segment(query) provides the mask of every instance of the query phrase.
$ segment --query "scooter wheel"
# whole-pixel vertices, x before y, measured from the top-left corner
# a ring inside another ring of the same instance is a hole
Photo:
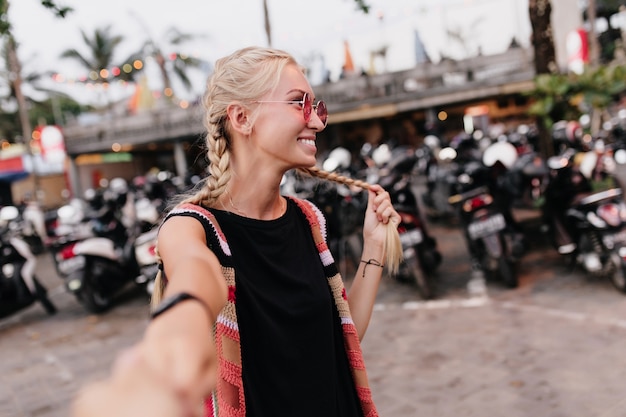
[[[509,288],[516,288],[519,284],[514,264],[505,258],[501,256],[498,260],[498,268],[501,279],[505,286]]]
[[[34,280],[37,300],[39,301],[45,310],[50,316],[56,314],[57,310],[55,306],[50,300],[47,295],[46,289],[35,279]]]
[[[624,265],[620,257],[616,254],[612,255],[613,261],[615,265],[615,271],[610,275],[611,282],[616,289],[622,293],[626,293],[626,265]]]
[[[423,269],[418,258],[417,253],[415,255],[405,259],[407,270],[408,275],[412,278],[417,289],[421,296],[424,300],[428,300],[434,298],[434,292],[429,278]]]

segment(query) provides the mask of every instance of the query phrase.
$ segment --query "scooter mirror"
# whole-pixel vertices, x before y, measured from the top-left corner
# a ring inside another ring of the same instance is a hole
[[[13,220],[17,218],[19,214],[19,213],[18,209],[14,206],[5,206],[0,209],[0,221],[4,223],[4,222],[8,222]]]

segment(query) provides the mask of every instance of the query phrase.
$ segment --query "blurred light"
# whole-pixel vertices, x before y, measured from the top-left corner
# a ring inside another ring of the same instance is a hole
[[[35,140],[40,140],[41,138],[41,131],[37,129],[32,131],[32,139]]]
[[[440,111],[438,114],[438,118],[440,121],[444,121],[447,120],[448,116],[447,112],[443,111]]]
[[[189,106],[189,102],[185,100],[181,100],[179,104],[180,108],[185,109],[187,109]]]
[[[584,114],[580,116],[579,121],[583,126],[587,127],[590,125],[591,119],[589,115],[588,114]]]
[[[133,63],[133,67],[137,70],[139,70],[143,68],[143,62],[140,60],[135,60]]]
[[[94,71],[91,71],[89,74],[89,79],[94,80],[94,81],[98,79],[98,73]]]
[[[106,69],[101,69],[99,74],[101,78],[105,79],[109,77],[109,71]]]
[[[177,54],[175,53],[171,53],[169,57],[171,61],[173,61],[177,59]]]
[[[111,71],[112,75],[116,77],[120,75],[121,72],[119,67],[113,67]]]
[[[173,90],[169,87],[165,89],[164,90],[164,95],[168,97],[172,97],[173,95]]]
[[[126,73],[130,73],[132,71],[133,67],[131,66],[132,65],[127,63],[123,65],[122,70]]]
[[[113,152],[119,152],[122,148],[122,146],[118,143],[113,143],[111,147],[111,148]]]

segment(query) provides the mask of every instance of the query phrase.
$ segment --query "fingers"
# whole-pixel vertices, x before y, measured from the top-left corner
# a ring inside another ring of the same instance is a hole
[[[371,185],[369,192],[369,198],[368,202],[371,210],[374,211],[379,222],[386,224],[390,222],[390,221],[396,224],[399,224],[400,218],[393,206],[388,192],[378,185]]]
[[[72,406],[71,417],[135,417],[139,415],[149,415],[155,417],[184,417],[195,415],[188,411],[174,392],[141,358],[134,349],[122,353],[115,362],[112,373],[109,379],[86,385],[78,394]]]

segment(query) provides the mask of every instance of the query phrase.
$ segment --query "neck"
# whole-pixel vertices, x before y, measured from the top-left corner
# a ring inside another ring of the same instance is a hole
[[[285,198],[279,195],[270,198],[264,201],[256,197],[252,199],[237,198],[237,193],[232,193],[227,189],[219,199],[219,203],[224,210],[244,217],[262,220],[272,220],[281,217],[286,211],[286,207],[287,203]]]

